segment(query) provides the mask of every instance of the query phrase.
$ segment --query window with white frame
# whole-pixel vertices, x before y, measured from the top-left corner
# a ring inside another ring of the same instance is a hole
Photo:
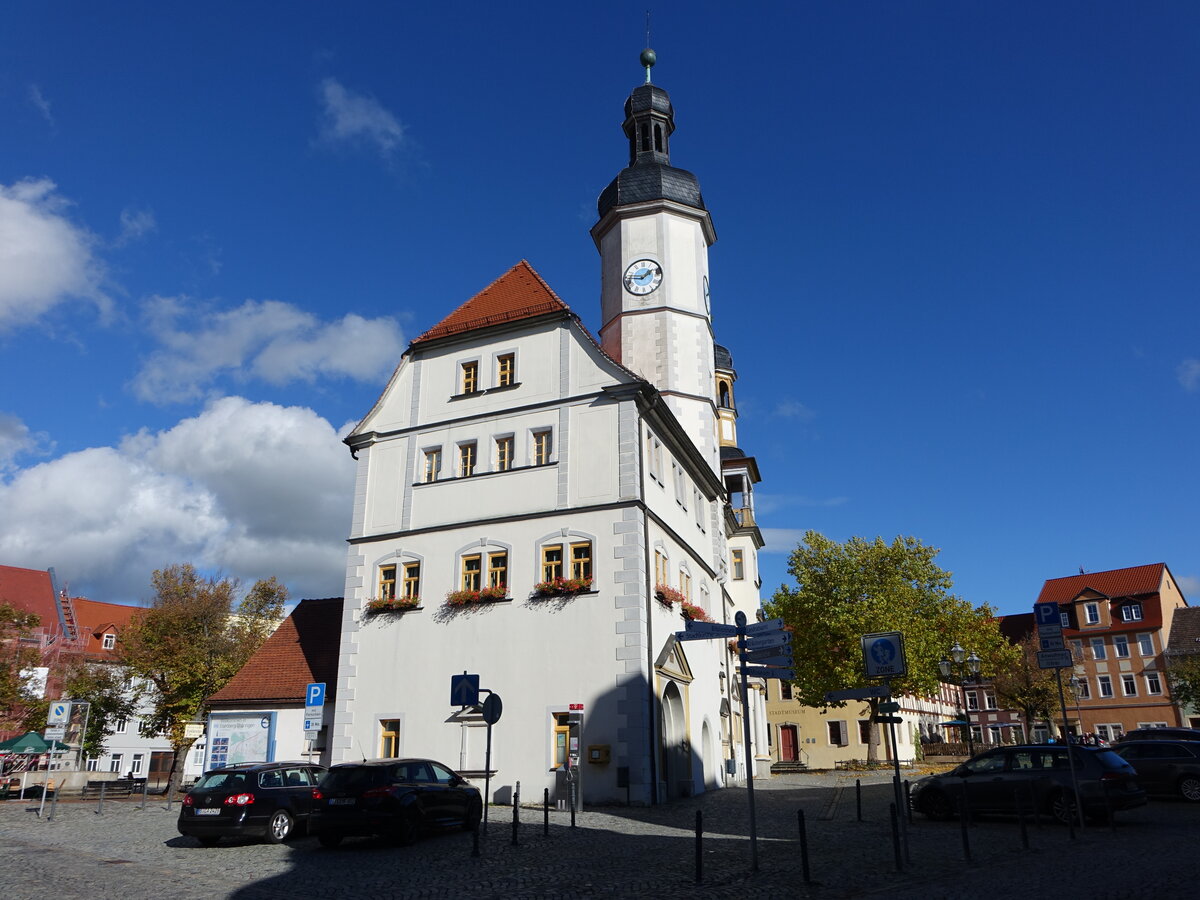
[[[844,747],[849,745],[848,735],[847,722],[843,720],[832,720],[827,722],[829,743],[834,746]]]
[[[541,466],[549,464],[552,460],[553,445],[552,430],[546,429],[532,432],[532,465]]]
[[[656,548],[655,553],[655,584],[669,585],[668,570],[668,558],[663,550]]]
[[[1091,696],[1090,693],[1090,684],[1088,679],[1082,676],[1078,676],[1072,682],[1075,686],[1076,697],[1080,700],[1089,700]]]
[[[1117,635],[1113,636],[1114,654],[1115,658],[1128,658],[1130,655],[1129,641],[1127,636],[1123,635]]]
[[[701,531],[704,531],[702,495],[698,488],[693,488],[693,504],[696,524]]]
[[[1144,674],[1146,685],[1147,694],[1152,695],[1162,695],[1162,687],[1159,675],[1156,671],[1146,671]]]
[[[741,549],[732,549],[731,554],[732,580],[744,580],[745,576],[745,568],[744,551]]]
[[[1121,725],[1116,723],[1102,723],[1095,726],[1095,732],[1099,737],[1107,742],[1111,742],[1117,739],[1123,733]]]
[[[1122,620],[1126,622],[1132,622],[1141,621],[1143,617],[1142,604],[1135,602],[1131,602],[1122,606],[1121,611]]]
[[[496,455],[495,460],[495,471],[501,472],[511,470],[513,463],[513,437],[510,435],[496,437],[495,442]]]
[[[113,753],[110,758],[109,771],[115,773],[120,773],[123,760],[123,754],[119,753]]]
[[[1094,660],[1105,660],[1107,657],[1105,644],[1102,638],[1097,637],[1090,639],[1090,644]]]
[[[690,574],[687,570],[681,570],[679,577],[680,592],[689,603],[692,601],[692,578]]]
[[[135,776],[142,774],[144,757],[144,754],[138,753],[132,754],[130,771]]]
[[[662,484],[662,472],[661,443],[651,434],[647,434],[647,452],[649,473],[652,478]]]
[[[1122,690],[1124,696],[1137,696],[1136,681],[1134,674],[1124,674],[1121,676],[1122,682]]]
[[[985,704],[985,709],[989,710],[993,710],[997,709],[997,701],[995,693],[989,690],[984,692]]]
[[[115,722],[113,727],[114,733],[121,734],[126,734],[128,727],[128,720],[125,718],[120,718]]]
[[[424,451],[424,463],[423,476],[422,480],[426,483],[430,483],[434,482],[438,479],[441,467],[441,460],[442,452],[440,447],[438,448],[429,448]]]
[[[114,633],[105,633],[102,638],[102,645],[103,649],[110,650],[115,648],[116,636]]]
[[[1149,633],[1138,633],[1137,638],[1140,656],[1154,656],[1153,636]]]
[[[965,693],[968,711],[977,711],[979,708],[979,699],[977,691],[967,691]]]
[[[1107,675],[1100,675],[1097,677],[1098,687],[1098,693],[1100,698],[1112,698],[1114,695],[1111,677]]]
[[[1077,660],[1082,660],[1084,651],[1082,639],[1072,639],[1070,642],[1074,658]]]
[[[1099,604],[1095,602],[1084,603],[1085,619],[1085,623],[1089,625],[1099,624],[1100,620]]]
[[[458,463],[458,477],[462,478],[474,476],[477,460],[477,444],[473,441],[461,443],[458,447],[459,458]]]
[[[1060,610],[1060,623],[1062,627],[1070,627],[1070,617],[1068,612]]]

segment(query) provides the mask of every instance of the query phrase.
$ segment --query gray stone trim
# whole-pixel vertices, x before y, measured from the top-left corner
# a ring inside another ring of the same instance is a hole
[[[354,705],[359,647],[360,607],[366,574],[366,562],[361,547],[352,544],[348,549],[337,679],[337,687],[333,722],[329,732],[331,761],[339,762],[353,757]]]
[[[637,499],[642,496],[641,469],[640,455],[643,447],[640,430],[641,417],[633,399],[620,402],[618,409],[618,435],[617,439],[619,496],[622,500]]]
[[[570,407],[565,405],[558,410],[558,423],[555,438],[557,442],[557,509],[565,509],[570,506],[569,493],[570,455]]]

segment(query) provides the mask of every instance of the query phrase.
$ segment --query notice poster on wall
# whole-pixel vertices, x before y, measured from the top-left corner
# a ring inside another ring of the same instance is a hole
[[[257,713],[223,713],[210,715],[208,725],[207,757],[204,771],[236,763],[258,761],[273,761],[275,718],[277,713],[271,712]]]

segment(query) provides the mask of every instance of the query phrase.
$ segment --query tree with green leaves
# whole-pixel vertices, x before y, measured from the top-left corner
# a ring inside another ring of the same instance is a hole
[[[1041,647],[1037,633],[1032,632],[1024,637],[1015,647],[1017,652],[1009,665],[997,671],[992,680],[1001,707],[1020,711],[1025,723],[1025,733],[1028,738],[1032,733],[1035,721],[1054,722],[1055,712],[1060,706],[1055,669],[1041,669],[1036,655]]]
[[[897,631],[903,634],[908,673],[891,681],[892,695],[911,694],[927,696],[937,693],[940,682],[938,662],[956,641],[976,652],[982,659],[985,679],[1003,668],[1015,653],[997,627],[993,611],[987,606],[974,607],[951,592],[952,576],[934,562],[939,551],[912,537],[897,537],[891,542],[854,537],[841,544],[811,529],[789,557],[789,571],[796,581],[794,588],[783,584],[764,608],[769,617],[780,617],[792,629],[795,678],[792,695],[808,707],[845,706],[844,702],[826,704],[826,692],[866,687],[879,681],[866,678],[860,638],[866,634]],[[868,753],[869,761],[878,760],[878,729],[872,727]],[[872,722],[878,719],[878,698],[868,701]]]
[[[155,596],[151,607],[134,615],[126,629],[118,636],[117,657],[130,673],[152,689],[144,693],[152,712],[142,720],[143,734],[165,733],[175,753],[171,779],[177,785],[182,775],[183,760],[192,739],[185,737],[186,725],[202,713],[206,699],[226,684],[256,651],[279,623],[289,593],[274,577],[258,581],[235,606],[239,585],[236,579],[200,576],[189,563],[154,571],[153,581]]]
[[[136,695],[123,668],[110,662],[97,662],[78,659],[69,664],[63,675],[62,697],[73,701],[88,703],[87,725],[82,742],[82,758],[99,758],[107,752],[107,740],[115,733],[117,724],[134,716],[137,711]]]
[[[31,640],[34,631],[40,624],[40,617],[20,609],[0,599],[0,729],[9,730],[23,728],[30,716],[30,709],[37,701],[32,670],[40,664],[40,656],[37,643]]]
[[[1200,707],[1200,652],[1180,652],[1172,650],[1165,655],[1168,686],[1173,701],[1183,709]]]

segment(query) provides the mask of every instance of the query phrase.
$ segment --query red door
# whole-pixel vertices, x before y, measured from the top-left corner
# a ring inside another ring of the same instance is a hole
[[[792,725],[785,725],[780,728],[780,759],[783,761],[796,761],[798,758],[797,747],[797,733],[796,726]]]

